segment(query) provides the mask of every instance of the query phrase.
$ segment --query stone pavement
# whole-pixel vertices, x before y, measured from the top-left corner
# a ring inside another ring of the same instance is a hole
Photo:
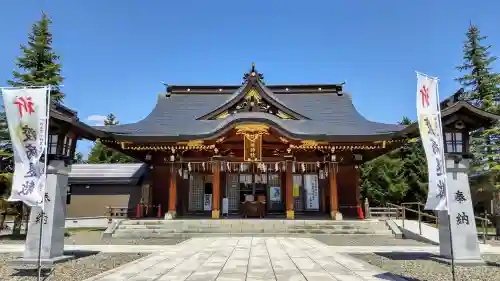
[[[186,243],[194,239],[201,239],[199,238],[193,238],[193,239],[185,241],[180,244],[174,245],[116,245],[112,244],[104,245],[76,245],[66,244],[64,250],[70,252],[74,251],[89,252],[118,253],[150,253],[166,251],[171,251],[183,243]],[[413,246],[404,245],[396,246],[328,246],[314,239],[298,238],[288,238],[291,239],[305,239],[316,245],[321,245],[321,247],[327,247],[331,252],[342,253],[363,253],[386,252],[402,252],[435,253],[439,253],[439,246],[421,246],[417,245]],[[0,243],[0,253],[23,253],[25,246],[24,244],[18,244]],[[480,244],[481,254],[493,254],[500,255],[500,246]]]
[[[242,280],[253,281],[273,280],[280,281],[304,281],[308,280],[321,281],[325,280],[346,281],[405,280],[400,278],[391,277],[380,269],[344,254],[335,252],[328,246],[311,238],[273,237],[222,237],[218,238],[194,238],[174,246],[170,246],[168,251],[157,252],[149,256],[86,280],[87,281],[144,281],[148,280],[163,281],[211,281],[238,281]]]

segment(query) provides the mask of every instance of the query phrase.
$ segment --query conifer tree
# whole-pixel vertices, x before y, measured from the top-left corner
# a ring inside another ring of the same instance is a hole
[[[52,100],[59,102],[63,100],[64,96],[61,92],[59,87],[64,79],[61,75],[61,64],[58,63],[59,57],[54,51],[52,47],[52,33],[48,30],[52,22],[46,13],[42,13],[42,18],[38,21],[34,23],[28,36],[28,41],[26,45],[21,45],[22,55],[16,58],[16,65],[18,69],[13,71],[13,79],[7,82],[12,86],[42,86],[51,85],[51,94]]]
[[[494,113],[500,113],[500,108],[499,104],[500,98],[500,74],[493,72],[493,64],[498,58],[491,55],[489,51],[492,46],[485,43],[486,36],[481,35],[479,28],[471,23],[468,29],[463,48],[463,61],[462,65],[456,68],[462,72],[466,72],[463,76],[455,79],[460,83],[464,90],[461,95],[461,98],[482,109]],[[470,150],[474,156],[471,168],[472,171],[482,173],[486,170],[487,180],[488,184],[484,184],[479,185],[473,182],[471,191],[475,193],[479,186],[481,190],[488,189],[494,197],[497,192],[499,187],[500,163],[500,128],[499,124],[495,124],[492,128],[483,128],[471,133]],[[497,208],[500,202],[496,202]]]
[[[460,83],[464,89],[462,98],[483,109],[492,112],[498,112],[498,107],[497,102],[499,101],[500,93],[500,89],[498,85],[500,81],[500,74],[492,72],[492,65],[497,59],[497,57],[492,56],[489,51],[492,46],[483,44],[488,36],[482,36],[478,27],[471,24],[468,29],[464,43],[463,50],[463,63],[456,68],[462,72],[466,72],[463,76],[455,79]]]
[[[88,157],[87,163],[135,163],[136,161],[135,159],[120,152],[112,149],[103,145],[101,142],[97,141],[94,146],[91,150]],[[110,113],[104,121],[104,126],[109,126],[118,125],[119,122],[114,114]]]

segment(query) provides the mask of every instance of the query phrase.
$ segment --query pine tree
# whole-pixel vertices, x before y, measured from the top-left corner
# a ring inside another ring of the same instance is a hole
[[[486,111],[496,113],[500,113],[500,108],[499,104],[500,98],[500,74],[492,72],[493,64],[497,59],[496,57],[491,55],[489,51],[492,45],[485,45],[486,36],[482,36],[478,28],[471,24],[466,34],[467,39],[464,43],[463,50],[463,64],[457,67],[458,70],[468,73],[456,79],[460,83],[464,90],[461,98]],[[481,173],[485,173],[487,181],[483,180],[481,184],[473,181],[471,185],[471,192],[476,194],[479,189],[483,190],[489,190],[494,198],[498,197],[497,193],[500,187],[500,128],[499,124],[495,124],[492,128],[483,128],[471,133],[470,146],[470,152],[474,155],[471,167],[471,172]],[[496,210],[500,208],[500,202],[495,199]],[[489,184],[488,188],[485,187]]]
[[[12,86],[26,86],[42,86],[51,85],[51,96],[54,101],[61,102],[64,97],[59,88],[64,79],[61,75],[61,64],[58,63],[59,57],[53,50],[52,45],[52,35],[48,28],[52,22],[46,13],[42,13],[42,18],[32,25],[31,31],[28,36],[28,40],[27,45],[21,45],[22,56],[17,57],[16,67],[21,71],[13,70],[13,79],[7,82]]]
[[[398,122],[399,125],[411,125],[413,123],[410,118],[406,117],[408,116],[403,116],[401,120],[401,121]]]
[[[88,157],[87,163],[133,163],[137,162],[135,159],[120,152],[112,149],[103,145],[100,141],[97,141],[93,148],[91,150]],[[104,121],[104,126],[109,126],[118,125],[119,122],[114,114],[110,113]]]
[[[487,39],[487,36],[482,36],[478,27],[472,24],[470,24],[463,47],[463,65],[456,67],[460,72],[468,72],[455,80],[460,83],[464,89],[462,98],[483,109],[492,112],[498,112],[498,107],[496,103],[500,100],[500,88],[497,86],[500,82],[500,74],[492,72],[492,64],[498,59],[489,53],[490,45],[482,45],[483,41]]]

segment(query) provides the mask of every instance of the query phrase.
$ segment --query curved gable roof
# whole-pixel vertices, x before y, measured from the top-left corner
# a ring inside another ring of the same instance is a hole
[[[109,133],[125,137],[169,137],[179,139],[194,137],[199,138],[203,137],[209,138],[227,126],[240,122],[266,121],[272,125],[278,126],[291,135],[300,138],[315,138],[322,139],[331,136],[367,136],[389,134],[402,130],[405,126],[393,124],[387,124],[370,121],[363,117],[356,109],[349,94],[323,93],[302,93],[298,94],[276,94],[278,100],[285,106],[301,115],[310,118],[305,120],[284,120],[273,115],[260,112],[249,112],[235,114],[224,119],[208,120],[198,120],[200,113],[213,112],[228,100],[228,94],[183,94],[161,95],[155,107],[147,117],[135,123],[112,126],[101,126],[96,128]]]
[[[262,81],[263,75],[255,71],[255,67],[253,63],[251,72],[245,74],[243,86],[192,86],[193,92],[189,86],[172,86],[170,92],[160,96],[154,109],[146,118],[136,123],[111,126],[97,127],[121,140],[132,140],[142,136],[142,141],[158,141],[163,137],[165,141],[171,140],[200,139],[210,139],[227,130],[236,124],[244,122],[259,122],[268,123],[292,138],[305,139],[341,139],[345,137],[382,136],[389,137],[406,126],[379,123],[366,120],[356,109],[353,104],[350,95],[342,93],[342,85],[335,84],[319,85],[300,85],[266,86]],[[248,92],[254,89],[258,92],[258,99]],[[239,110],[244,107],[246,111]],[[240,102],[247,101],[244,105]],[[261,100],[265,103],[257,102]]]
[[[264,85],[261,81],[257,80],[247,80],[227,101],[216,109],[196,119],[205,120],[215,119],[219,115],[233,107],[244,100],[246,95],[253,89],[255,89],[263,100],[273,106],[277,108],[286,114],[292,117],[297,120],[306,119],[311,119],[307,117],[300,114],[289,108],[281,102],[278,99],[274,93]]]

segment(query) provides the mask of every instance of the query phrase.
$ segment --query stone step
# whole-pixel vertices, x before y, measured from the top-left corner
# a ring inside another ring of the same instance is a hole
[[[130,220],[122,221],[111,237],[132,238],[168,238],[180,236],[190,236],[197,235],[201,236],[218,235],[226,235],[230,236],[247,234],[252,236],[261,235],[302,235],[306,236],[317,235],[357,234],[368,235],[391,235],[391,232],[384,222],[376,221],[352,221],[310,220],[261,220],[257,219],[253,220],[235,220],[230,219],[226,220]]]
[[[232,225],[210,226],[211,227],[203,226],[199,226],[194,225],[190,226],[177,226],[147,225],[127,225],[125,226],[120,226],[119,229],[130,230],[160,230],[164,229],[167,230],[175,230],[179,231],[186,230],[200,230],[209,232],[214,230],[221,229],[227,231],[242,229],[252,229],[256,230],[261,229],[265,230],[268,229],[272,229],[282,231],[290,231],[294,230],[301,231],[328,230],[334,231],[343,230],[357,230],[361,231],[366,230],[389,230],[385,227],[380,227],[376,226],[372,227],[365,226],[361,227],[357,226],[327,226],[309,227],[303,226],[289,227],[275,226],[239,225]]]
[[[369,235],[386,236],[390,236],[390,233],[359,233],[355,232],[333,233],[275,233],[271,232],[265,233],[250,233],[246,232],[236,233],[202,233],[196,232],[174,233],[169,233],[147,232],[142,233],[136,232],[117,232],[112,235],[113,238],[139,238],[143,239],[150,238],[162,238],[166,239],[181,238],[206,237],[246,237],[250,236],[259,237],[313,237],[325,235],[331,236],[350,235]]]
[[[186,224],[193,225],[191,224],[211,225],[234,224],[270,224],[293,225],[361,225],[365,225],[378,224],[382,222],[377,221],[351,221],[347,220],[343,221],[323,220],[277,220],[255,219],[240,220],[236,219],[218,220],[214,220],[208,219],[206,220],[126,220],[122,221],[121,225],[159,225]]]

